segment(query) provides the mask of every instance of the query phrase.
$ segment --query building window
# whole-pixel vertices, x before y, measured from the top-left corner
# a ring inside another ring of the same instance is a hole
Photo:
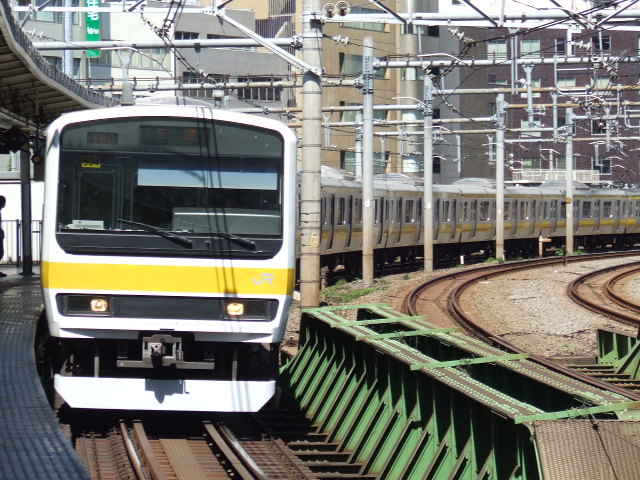
[[[606,124],[605,120],[601,119],[594,119],[591,123],[592,130],[592,134],[597,135],[602,135],[606,134]]]
[[[541,84],[541,83],[540,79],[532,79],[531,81],[531,85],[532,89],[535,88],[540,88]],[[532,98],[537,98],[541,96],[542,95],[538,92],[532,92],[532,95],[531,93]],[[528,92],[522,92],[521,94],[521,98],[525,98],[528,96]]]
[[[342,111],[340,117],[340,122],[361,122],[362,116],[362,109],[354,110],[349,111]],[[374,110],[373,115],[374,120],[378,120],[382,121],[386,120],[387,112],[386,110]],[[363,105],[360,103],[340,101],[340,106],[357,106],[361,107]]]
[[[611,43],[609,35],[604,35],[600,36],[595,36],[591,37],[592,47],[592,51],[597,52],[606,52],[611,50]]]
[[[354,173],[356,172],[356,155],[354,151],[340,151],[340,169]],[[391,152],[373,152],[373,173],[378,174],[385,173],[390,153]]]
[[[274,81],[280,81],[280,78],[266,77],[238,77],[238,82],[243,82],[247,84],[247,88],[239,88],[237,91],[238,98],[246,100],[269,101],[281,101],[281,88],[272,86],[262,86],[253,88],[249,87],[251,83],[271,83]]]
[[[611,174],[611,158],[601,158],[603,157],[598,158],[592,157],[592,169],[598,171],[602,174]]]
[[[541,57],[541,52],[540,39],[522,39],[520,45],[522,57]]]
[[[521,157],[520,162],[521,160],[521,168],[524,169],[540,169],[541,167],[541,158],[539,157]]]
[[[560,88],[575,87],[576,85],[576,78],[574,77],[559,77],[557,80],[557,87]]]
[[[541,123],[540,118],[534,116],[532,124],[530,124],[528,119],[521,119],[521,129],[526,130],[521,132],[521,137],[541,137],[541,132],[533,130],[534,129],[541,128]]]
[[[562,56],[566,55],[567,51],[567,42],[566,38],[558,37],[560,38],[555,38],[554,41],[555,53],[558,55],[562,55]]]
[[[345,28],[349,28],[356,29],[373,31],[382,32],[386,31],[386,23],[370,22],[350,22],[348,23],[341,23],[340,25]],[[365,7],[351,6],[349,14],[379,14],[380,10]]]
[[[340,53],[339,59],[340,65],[340,73],[343,75],[358,75],[362,73],[363,55],[356,55]],[[379,68],[374,71],[374,77],[377,79],[383,79],[386,75],[386,68]]]
[[[488,74],[488,75],[487,79],[489,84],[503,85],[507,85],[509,80],[505,79],[498,79],[495,74]]]
[[[499,40],[489,40],[487,43],[487,55],[489,59],[507,59],[507,41],[503,39]]]
[[[215,89],[211,88],[200,88],[196,89],[184,89],[184,95],[192,97],[207,98],[212,98],[214,93]],[[208,84],[211,82],[204,81],[201,76],[187,71],[182,74],[183,78],[182,79],[184,84],[196,84],[203,83]],[[224,75],[216,75],[208,74],[207,78],[216,83],[223,83],[225,79]]]
[[[427,36],[432,37],[439,37],[439,28],[437,25],[427,26]]]
[[[194,32],[176,31],[174,37],[175,40],[191,40],[198,39],[200,35],[196,32]]]
[[[64,12],[55,12],[49,11],[45,8],[41,11],[37,11],[34,13],[33,20],[36,21],[44,22],[63,23],[64,19]],[[39,7],[44,5],[54,7],[65,7],[65,0],[55,0],[51,1],[45,0],[36,0],[35,6]],[[80,17],[78,12],[73,13],[73,24],[78,26]],[[79,0],[72,0],[71,5],[73,7],[79,7]]]

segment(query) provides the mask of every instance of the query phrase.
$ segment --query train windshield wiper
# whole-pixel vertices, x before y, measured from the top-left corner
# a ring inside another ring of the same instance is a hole
[[[256,250],[256,246],[255,242],[246,238],[226,232],[218,230],[210,232],[213,234],[229,240],[234,241],[242,245],[252,249],[255,251]]]
[[[193,242],[189,239],[185,237],[178,235],[174,233],[149,224],[142,223],[119,218],[118,220],[124,223],[133,225],[138,226],[149,232],[156,234],[162,237],[173,241],[185,247],[193,248]]]
[[[211,230],[210,234],[219,236],[228,240],[234,241],[246,247],[251,249],[256,250],[256,246],[255,242],[246,238],[233,234],[219,230]],[[209,227],[201,225],[195,225],[194,223],[193,227],[194,226],[207,230],[209,230]]]

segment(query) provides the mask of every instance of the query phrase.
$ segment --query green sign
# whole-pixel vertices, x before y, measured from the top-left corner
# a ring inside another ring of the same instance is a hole
[[[97,41],[101,40],[100,31],[100,13],[97,11],[88,11],[86,14],[86,41]],[[91,58],[95,58],[100,56],[100,50],[87,50],[85,53],[86,57]],[[99,7],[100,4],[100,0],[86,0],[86,5],[88,8],[93,7]]]

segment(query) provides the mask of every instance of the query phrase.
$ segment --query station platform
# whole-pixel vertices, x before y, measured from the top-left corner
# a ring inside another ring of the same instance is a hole
[[[90,476],[75,453],[69,441],[64,435],[53,412],[50,407],[36,372],[34,341],[37,322],[43,308],[38,272],[34,268],[34,275],[22,275],[16,266],[0,265],[0,271],[8,276],[0,278],[0,479],[51,480],[49,479],[90,480]]]

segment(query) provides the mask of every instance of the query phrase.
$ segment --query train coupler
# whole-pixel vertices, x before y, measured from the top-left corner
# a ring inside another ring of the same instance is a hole
[[[164,334],[154,334],[154,335],[142,337],[142,360],[132,360],[118,359],[118,367],[139,368],[157,368],[170,367],[178,369],[211,370],[215,369],[215,364],[213,361],[199,362],[184,362],[184,352],[182,348],[183,342],[181,337]]]

